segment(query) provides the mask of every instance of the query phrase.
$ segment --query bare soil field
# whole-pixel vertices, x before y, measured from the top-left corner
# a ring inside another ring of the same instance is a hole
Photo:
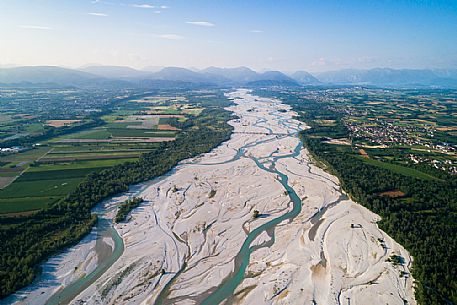
[[[168,124],[162,124],[158,125],[158,130],[173,131],[178,131],[179,129],[175,127]]]
[[[349,139],[343,138],[345,139],[331,139],[325,142],[325,143],[339,145],[351,145],[351,143]]]
[[[379,196],[384,196],[393,198],[397,198],[405,196],[405,193],[399,190],[393,190],[391,191],[387,191],[380,193],[379,192]]]
[[[58,127],[56,128],[60,127],[72,125],[72,124],[80,122],[82,120],[50,120],[46,121],[46,123],[47,126]]]
[[[369,159],[369,155],[367,153],[364,149],[359,149],[359,151],[360,155],[361,155],[365,158]]]
[[[0,189],[3,189],[4,188],[13,182],[16,178],[17,177],[0,177]]]

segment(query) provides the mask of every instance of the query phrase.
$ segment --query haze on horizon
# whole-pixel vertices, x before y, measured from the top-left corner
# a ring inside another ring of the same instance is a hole
[[[307,0],[264,1],[160,0],[92,0],[70,1],[45,0],[37,1],[13,0],[1,0],[0,5],[0,65],[51,65],[78,67],[89,64],[120,65],[142,68],[146,66],[220,67],[248,66],[255,69],[275,69],[285,71],[304,69],[312,72],[350,68],[390,67],[395,68],[457,68],[457,2],[450,0],[428,1],[388,0],[376,1],[329,1]]]

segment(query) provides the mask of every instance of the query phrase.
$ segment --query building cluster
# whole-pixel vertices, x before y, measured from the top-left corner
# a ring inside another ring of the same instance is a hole
[[[26,150],[28,149],[24,147],[14,146],[16,147],[12,147],[0,148],[0,154],[7,154],[18,153]]]
[[[448,174],[456,175],[457,173],[457,162],[449,159],[445,160],[440,160],[419,156],[413,154],[409,154],[408,156],[409,160],[415,164],[426,164],[431,166],[435,168],[450,173]]]
[[[374,119],[368,123],[362,123],[345,120],[344,123],[351,133],[353,138],[361,139],[374,144],[393,146],[391,145],[420,145],[422,146],[431,142],[429,140],[413,135],[416,134],[425,134],[430,135],[430,131],[428,129],[422,128],[412,125],[397,125],[393,123],[378,119]]]

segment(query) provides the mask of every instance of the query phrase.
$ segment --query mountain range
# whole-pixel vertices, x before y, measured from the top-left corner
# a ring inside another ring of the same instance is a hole
[[[457,70],[407,69],[401,69],[379,68],[364,70],[349,69],[311,74],[305,71],[298,71],[291,73],[285,73],[278,71],[257,72],[247,67],[227,68],[211,67],[200,70],[194,70],[177,67],[166,67],[162,68],[152,67],[139,70],[122,66],[98,66],[94,65],[76,69],[72,69],[53,66],[31,66],[0,68],[0,84],[12,86],[39,85],[71,86],[82,87],[115,87],[119,88],[140,87],[165,87],[169,86],[178,87],[191,87],[196,85],[217,86],[312,86],[351,85],[403,88],[457,88]]]

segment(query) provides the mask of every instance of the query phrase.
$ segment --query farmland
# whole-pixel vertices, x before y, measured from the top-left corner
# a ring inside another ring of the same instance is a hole
[[[86,117],[82,111],[75,111],[72,115],[65,108],[70,94],[73,102],[83,100],[84,93],[63,91],[59,93],[55,91],[54,103],[61,106],[61,111],[54,115],[41,111],[33,111],[28,104],[18,112],[37,113],[33,116],[26,116],[32,122],[30,126],[36,126],[37,134],[18,137],[20,146],[13,146],[3,149],[0,158],[0,213],[4,216],[31,211],[38,210],[61,200],[77,187],[87,175],[120,164],[137,161],[141,155],[155,150],[161,142],[174,140],[189,117],[198,116],[204,108],[194,102],[192,106],[184,95],[169,97],[162,92],[119,95],[115,92],[105,96],[111,96],[112,100],[107,99],[100,101],[96,108],[84,109],[91,114]],[[3,125],[20,124],[25,115],[20,116],[12,115],[15,103],[14,96],[11,92],[3,106]],[[36,107],[45,105],[51,95],[48,90],[44,93],[36,92],[28,93],[32,96],[40,96],[46,93],[48,98],[35,103]],[[16,134],[7,136],[7,131],[3,132],[3,144],[7,143],[8,138],[20,135],[23,131],[18,129]],[[16,94],[19,100],[29,96],[23,89]],[[43,137],[44,129],[52,129],[55,136]],[[92,98],[95,102],[88,104],[95,106],[97,95]],[[78,126],[75,130],[58,131]],[[84,125],[86,121],[98,123]],[[56,119],[62,117],[66,119]]]

